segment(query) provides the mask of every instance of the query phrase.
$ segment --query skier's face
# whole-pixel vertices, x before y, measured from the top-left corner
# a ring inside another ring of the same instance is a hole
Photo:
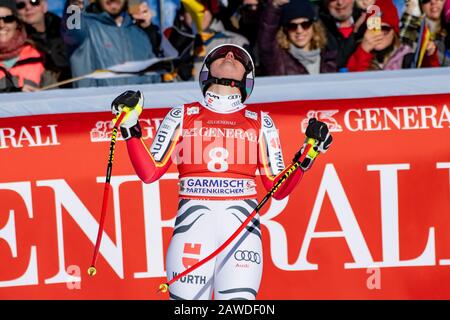
[[[314,32],[313,26],[312,26],[313,22],[305,18],[298,18],[290,21],[287,27],[287,34],[288,38],[296,47],[308,50],[310,49],[310,45]]]
[[[119,15],[122,11],[124,7],[125,3],[125,0],[100,0],[100,4],[103,10],[110,14],[110,15],[115,16]]]
[[[17,27],[17,23],[15,20],[11,22],[9,20],[13,13],[12,12],[9,8],[4,7],[0,7],[0,17],[2,17],[5,19],[0,19],[0,43],[4,43],[10,41],[15,35]]]
[[[211,75],[217,78],[224,78],[231,79],[239,81],[243,78],[245,73],[245,69],[241,62],[235,59],[234,55],[230,50],[224,58],[219,58],[212,62],[210,66]]]

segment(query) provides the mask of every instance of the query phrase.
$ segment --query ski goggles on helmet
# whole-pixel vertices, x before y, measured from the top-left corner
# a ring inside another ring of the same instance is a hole
[[[223,58],[225,58],[228,53],[232,52],[235,59],[239,61],[244,67],[247,71],[251,71],[253,67],[252,63],[253,64],[249,55],[244,51],[238,47],[229,45],[223,45],[225,46],[221,46],[209,54],[208,59],[206,62],[208,68],[210,67],[211,63],[218,59]]]
[[[203,95],[205,95],[207,90],[212,83],[215,83],[239,88],[241,92],[241,101],[243,102],[251,95],[254,85],[254,65],[250,54],[243,48],[234,44],[223,44],[213,49],[205,58],[199,74],[199,82]],[[226,57],[229,52],[233,53],[235,59],[241,63],[245,69],[244,77],[239,81],[232,79],[219,79],[212,76],[209,69],[212,62],[218,59]]]

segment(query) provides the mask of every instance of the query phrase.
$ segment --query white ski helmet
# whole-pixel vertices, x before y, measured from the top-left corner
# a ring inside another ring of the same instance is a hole
[[[211,84],[219,84],[239,88],[241,92],[241,99],[243,103],[250,95],[254,86],[255,71],[254,64],[250,54],[243,48],[234,44],[224,44],[216,47],[209,52],[204,59],[202,67],[199,76],[199,82],[203,95],[205,95],[207,90]],[[211,63],[217,59],[225,57],[231,50],[236,60],[242,63],[245,69],[243,79],[239,81],[232,79],[221,78],[221,79],[212,76],[209,70]]]

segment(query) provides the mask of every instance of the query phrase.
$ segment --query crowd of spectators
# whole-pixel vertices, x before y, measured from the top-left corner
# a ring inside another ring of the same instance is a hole
[[[224,43],[233,43],[246,48],[253,56],[258,76],[310,74],[450,66],[450,0],[364,0],[181,0],[170,27],[162,30],[152,21],[154,11],[145,0],[66,0],[62,17],[48,11],[48,0],[0,0],[0,92],[35,91],[51,87],[84,87],[196,80],[204,56],[211,48]],[[86,76],[94,72],[132,61],[145,61],[154,58],[162,62],[132,75],[103,78]],[[372,13],[381,17],[381,28],[376,30],[368,27],[367,21]]]

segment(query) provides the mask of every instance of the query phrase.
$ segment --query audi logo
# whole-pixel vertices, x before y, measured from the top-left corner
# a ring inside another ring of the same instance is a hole
[[[259,253],[253,251],[243,250],[237,250],[234,254],[234,258],[238,261],[246,261],[253,262],[259,264],[261,263],[261,257]]]

